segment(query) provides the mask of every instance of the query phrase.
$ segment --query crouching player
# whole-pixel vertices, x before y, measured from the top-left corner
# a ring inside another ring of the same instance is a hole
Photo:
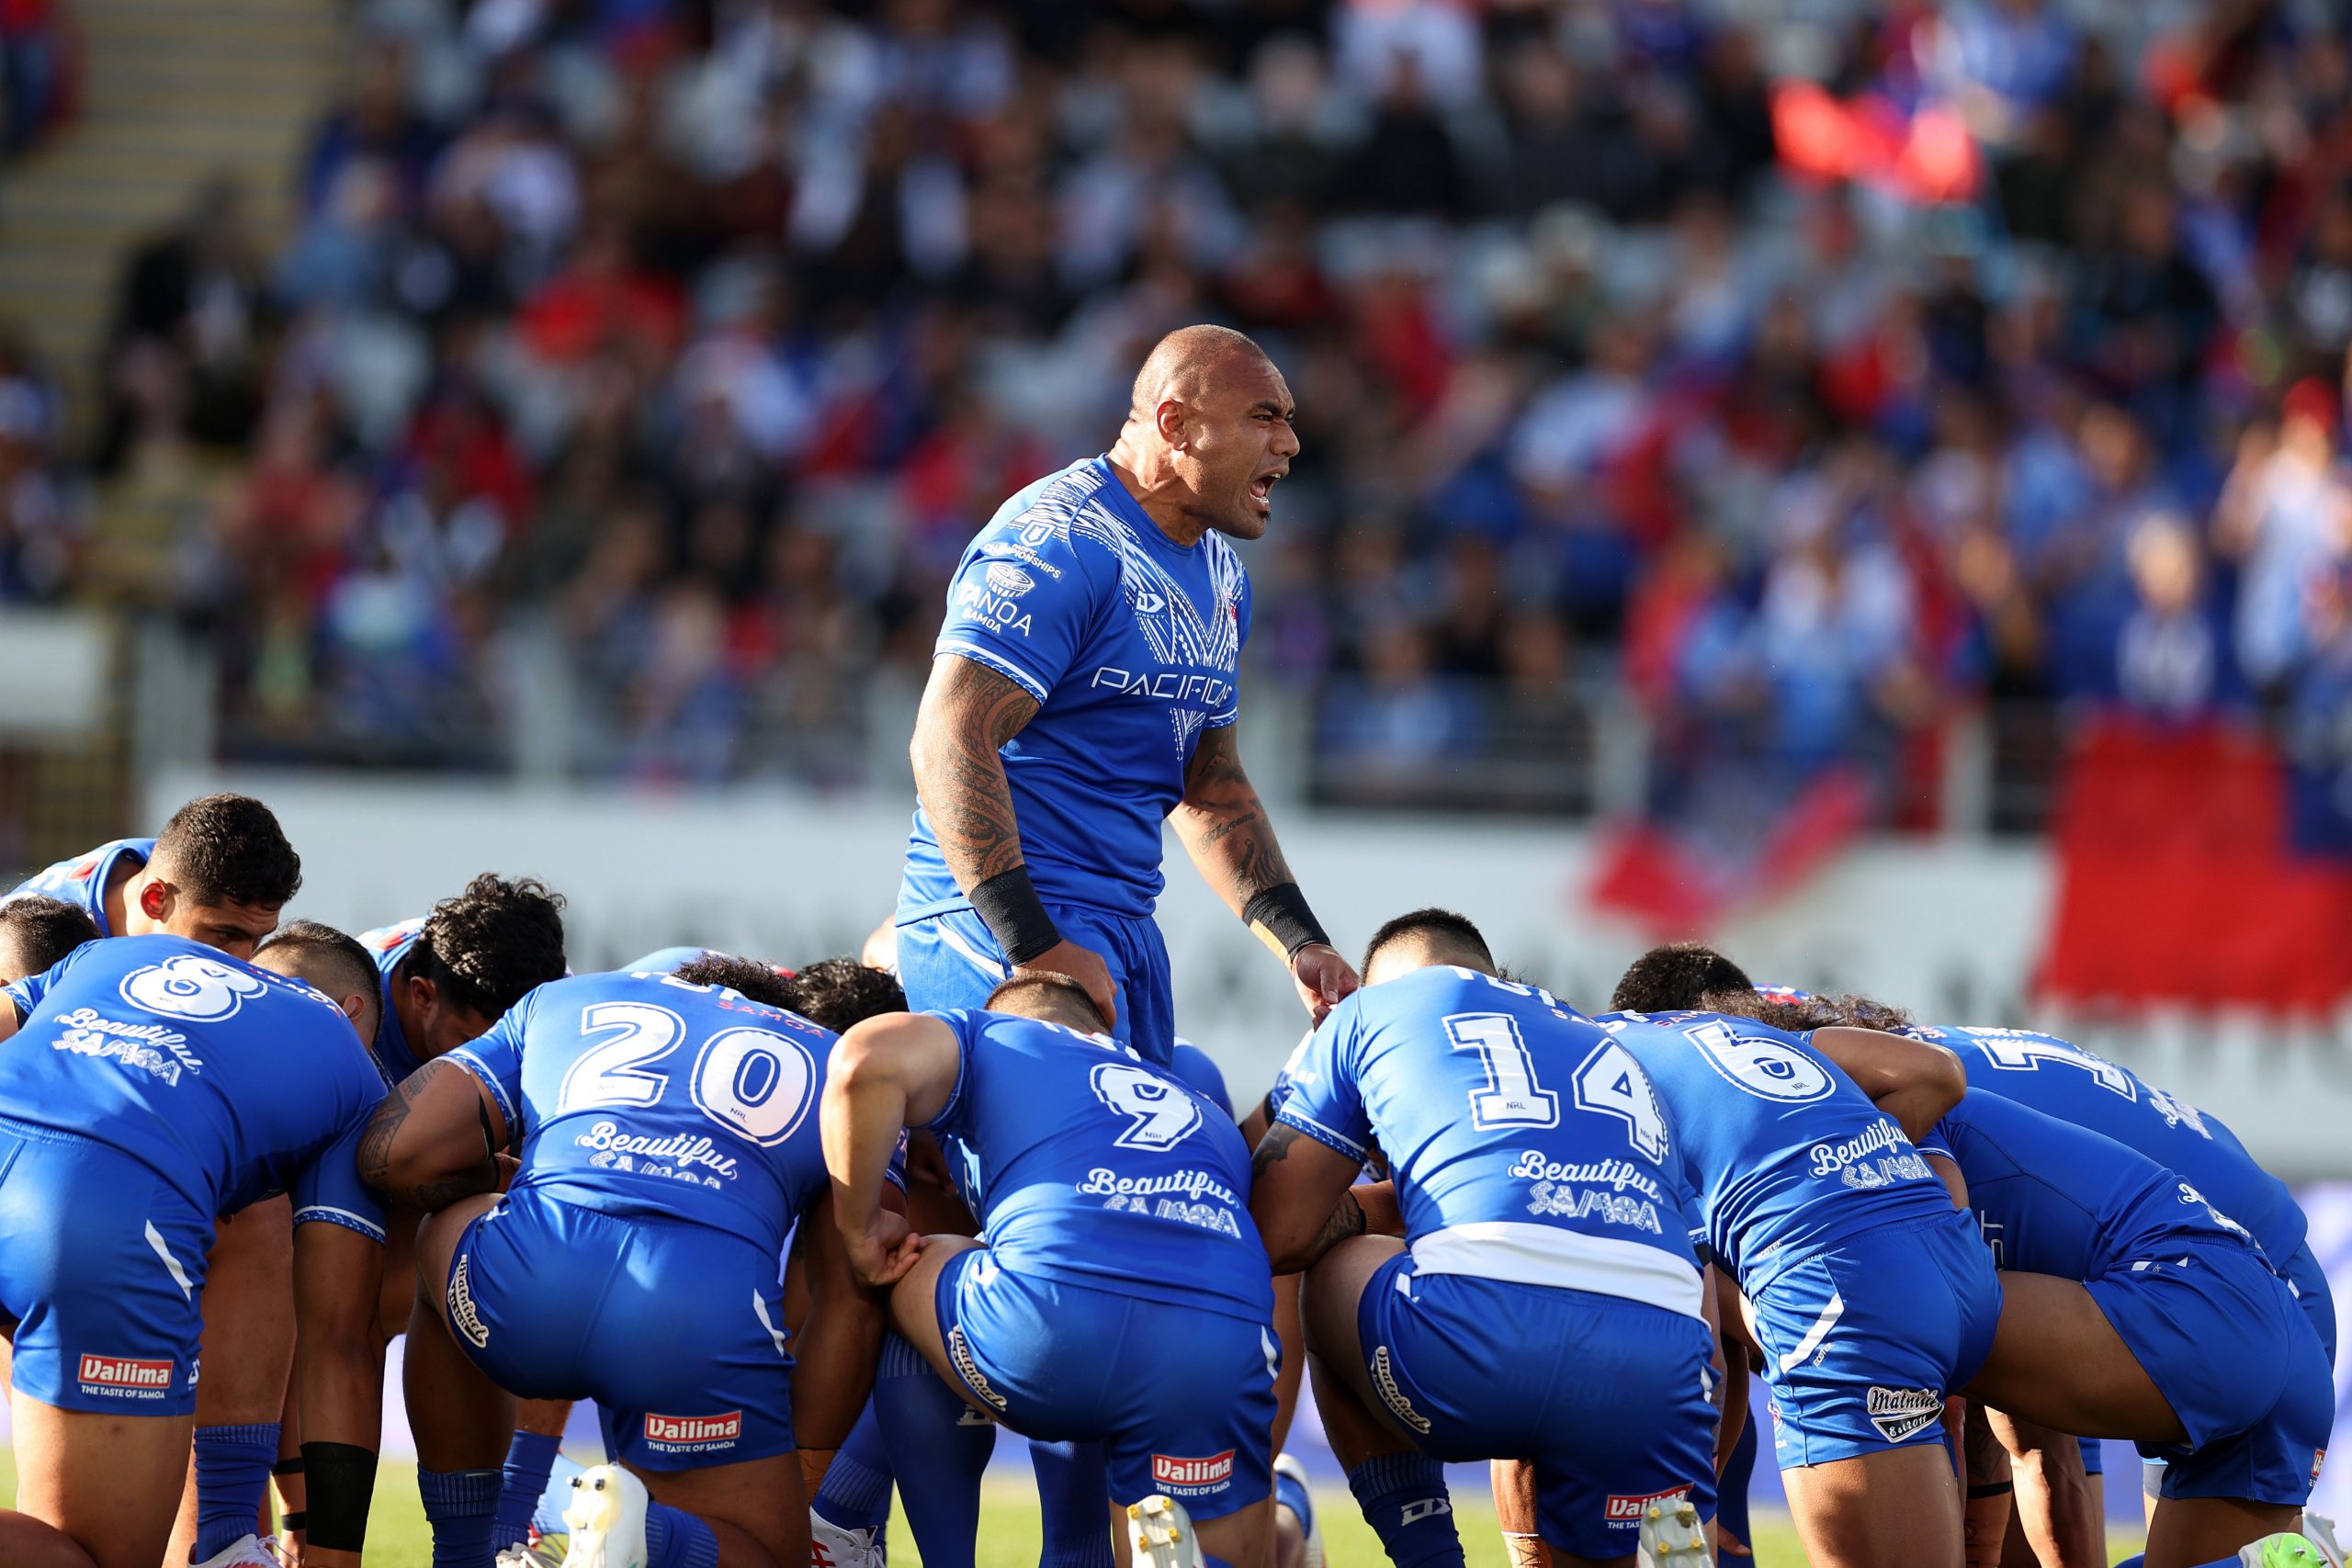
[[[673,976],[596,974],[537,987],[483,1036],[433,1061],[401,1084],[371,1123],[359,1167],[373,1187],[429,1214],[418,1232],[418,1302],[409,1327],[411,1417],[424,1468],[450,1469],[443,1454],[513,1427],[512,1397],[597,1400],[611,1463],[575,1478],[568,1563],[602,1568],[797,1568],[808,1559],[806,1489],[796,1452],[796,1422],[820,1450],[838,1447],[866,1393],[882,1324],[878,1306],[854,1286],[831,1223],[804,1224],[811,1305],[797,1366],[787,1348],[778,1259],[796,1218],[821,1218],[831,1201],[813,1111],[834,1036],[784,1008],[786,982],[766,964],[706,956]],[[498,1195],[499,1153],[520,1138],[520,1167],[508,1193]]]
[[[937,1374],[949,1409],[967,1404],[1028,1437],[1103,1444],[1112,1499],[1127,1508],[1136,1562],[1175,1568],[1203,1562],[1264,1568],[1271,1542],[1271,1427],[1278,1353],[1271,1329],[1272,1291],[1263,1252],[1245,1205],[1248,1156],[1237,1129],[1201,1096],[1114,1040],[1086,989],[1063,975],[1030,972],[1006,981],[989,997],[989,1009],[873,1018],[842,1036],[822,1104],[826,1153],[851,1258],[864,1279],[890,1286],[891,1356],[918,1353]],[[880,1203],[885,1169],[906,1127],[933,1132],[987,1239],[915,1235]],[[1170,1373],[1170,1347],[1182,1347],[1183,1371]]]
[[[0,1562],[19,1568],[146,1568],[164,1559],[187,1460],[195,1410],[201,1298],[216,1218],[283,1190],[293,1193],[292,1302],[299,1332],[305,1459],[311,1478],[309,1562],[357,1565],[373,1483],[381,1371],[374,1325],[382,1238],[381,1210],[354,1174],[354,1150],[384,1087],[360,1040],[375,1024],[373,971],[355,942],[324,927],[296,924],[246,963],[175,935],[139,935],[82,945],[50,970],[7,987],[0,1018],[0,1328],[13,1343],[12,1405],[20,1512],[0,1512]],[[249,1524],[236,1560],[262,1560]]]
[[[1499,979],[1483,937],[1464,917],[1431,908],[1383,926],[1364,957],[1367,987],[1340,1004],[1291,1064],[1288,1091],[1257,1155],[1251,1207],[1278,1271],[1309,1269],[1304,1300],[1318,1409],[1367,1519],[1397,1565],[1463,1563],[1440,1462],[1499,1458],[1532,1460],[1542,1536],[1564,1564],[1633,1566],[1638,1544],[1665,1564],[1704,1561],[1698,1520],[1713,1511],[1713,1337],[1676,1159],[1679,1136],[1642,1066],[1602,1030],[1537,988]],[[1350,1186],[1375,1143],[1392,1160],[1393,1185]],[[1406,1239],[1365,1232],[1394,1213]]]

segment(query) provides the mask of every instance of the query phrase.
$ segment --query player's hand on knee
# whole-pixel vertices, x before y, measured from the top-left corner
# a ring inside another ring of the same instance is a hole
[[[1361,980],[1349,962],[1332,947],[1323,942],[1308,942],[1292,955],[1290,967],[1299,996],[1316,1023],[1319,1024],[1332,1007],[1361,987]]]
[[[910,1271],[921,1253],[923,1238],[911,1230],[904,1215],[880,1209],[870,1225],[858,1235],[843,1236],[853,1271],[862,1283],[876,1289],[894,1284]]]
[[[1048,971],[1077,980],[1085,989],[1103,1017],[1106,1027],[1115,1026],[1117,1021],[1115,990],[1104,960],[1092,951],[1066,939],[1015,968],[1015,973]]]

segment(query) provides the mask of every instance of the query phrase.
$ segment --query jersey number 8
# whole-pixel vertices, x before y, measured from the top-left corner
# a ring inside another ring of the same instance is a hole
[[[800,1125],[811,1100],[817,1075],[813,1058],[800,1043],[768,1031],[740,1026],[721,1031],[703,1042],[688,1081],[693,1103],[708,1120],[763,1147],[783,1142]],[[669,1009],[631,1000],[594,1003],[582,1011],[582,1035],[610,1033],[613,1037],[582,1054],[567,1072],[559,1097],[559,1114],[595,1106],[650,1107],[661,1099],[671,1075],[645,1069],[673,1053],[686,1032],[683,1020]]]

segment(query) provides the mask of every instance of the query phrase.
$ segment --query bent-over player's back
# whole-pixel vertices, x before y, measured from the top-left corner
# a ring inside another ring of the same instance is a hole
[[[835,1035],[795,1013],[757,1002],[724,987],[690,984],[669,975],[606,973],[554,980],[529,992],[488,1033],[447,1055],[487,1086],[522,1144],[515,1190],[534,1190],[604,1213],[662,1214],[711,1226],[778,1252],[792,1224],[828,1187],[815,1109]]]
[[[965,1201],[982,1220],[991,1254],[1010,1268],[1147,1299],[1262,1321],[1272,1311],[1272,1282],[1262,1245],[1247,1208],[1249,1155],[1238,1128],[1204,1097],[1108,1038],[1010,1014],[957,1010],[933,1015],[956,1032],[962,1060],[957,1086],[944,1109],[927,1126],[941,1138]]]

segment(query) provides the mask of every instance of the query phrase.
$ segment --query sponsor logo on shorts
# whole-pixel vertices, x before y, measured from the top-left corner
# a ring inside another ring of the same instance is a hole
[[[2326,1453],[2324,1448],[2315,1450],[2311,1472],[2311,1480],[2315,1484],[2319,1479]]]
[[[947,1331],[946,1343],[952,1364],[971,1391],[993,1408],[1001,1411],[1006,1407],[1006,1400],[994,1391],[972,1357],[965,1332],[957,1325]]]
[[[1186,1458],[1152,1454],[1152,1469],[1155,1483],[1165,1492],[1187,1496],[1224,1490],[1230,1485],[1235,1461],[1235,1450],[1229,1450],[1204,1458]]]
[[[451,1322],[465,1338],[477,1348],[486,1348],[490,1331],[480,1316],[469,1292],[469,1254],[460,1253],[446,1292]]]
[[[1887,1441],[1900,1443],[1940,1420],[1944,1399],[1939,1392],[1930,1389],[1898,1388],[1872,1385],[1867,1391],[1866,1410],[1871,1423]]]
[[[1606,1498],[1605,1519],[1611,1525],[1637,1525],[1652,1504],[1684,1497],[1691,1489],[1688,1483],[1647,1495],[1611,1495]]]
[[[174,1379],[175,1362],[168,1359],[142,1359],[85,1353],[79,1357],[78,1380],[82,1392],[141,1399],[159,1399],[168,1394]]]
[[[1411,1430],[1426,1436],[1431,1429],[1430,1421],[1415,1410],[1395,1379],[1388,1346],[1376,1347],[1371,1365],[1375,1389],[1392,1414]]]
[[[743,1423],[741,1409],[718,1415],[703,1416],[670,1416],[649,1413],[643,1416],[642,1430],[646,1446],[665,1452],[702,1452],[734,1447],[741,1438]]]

